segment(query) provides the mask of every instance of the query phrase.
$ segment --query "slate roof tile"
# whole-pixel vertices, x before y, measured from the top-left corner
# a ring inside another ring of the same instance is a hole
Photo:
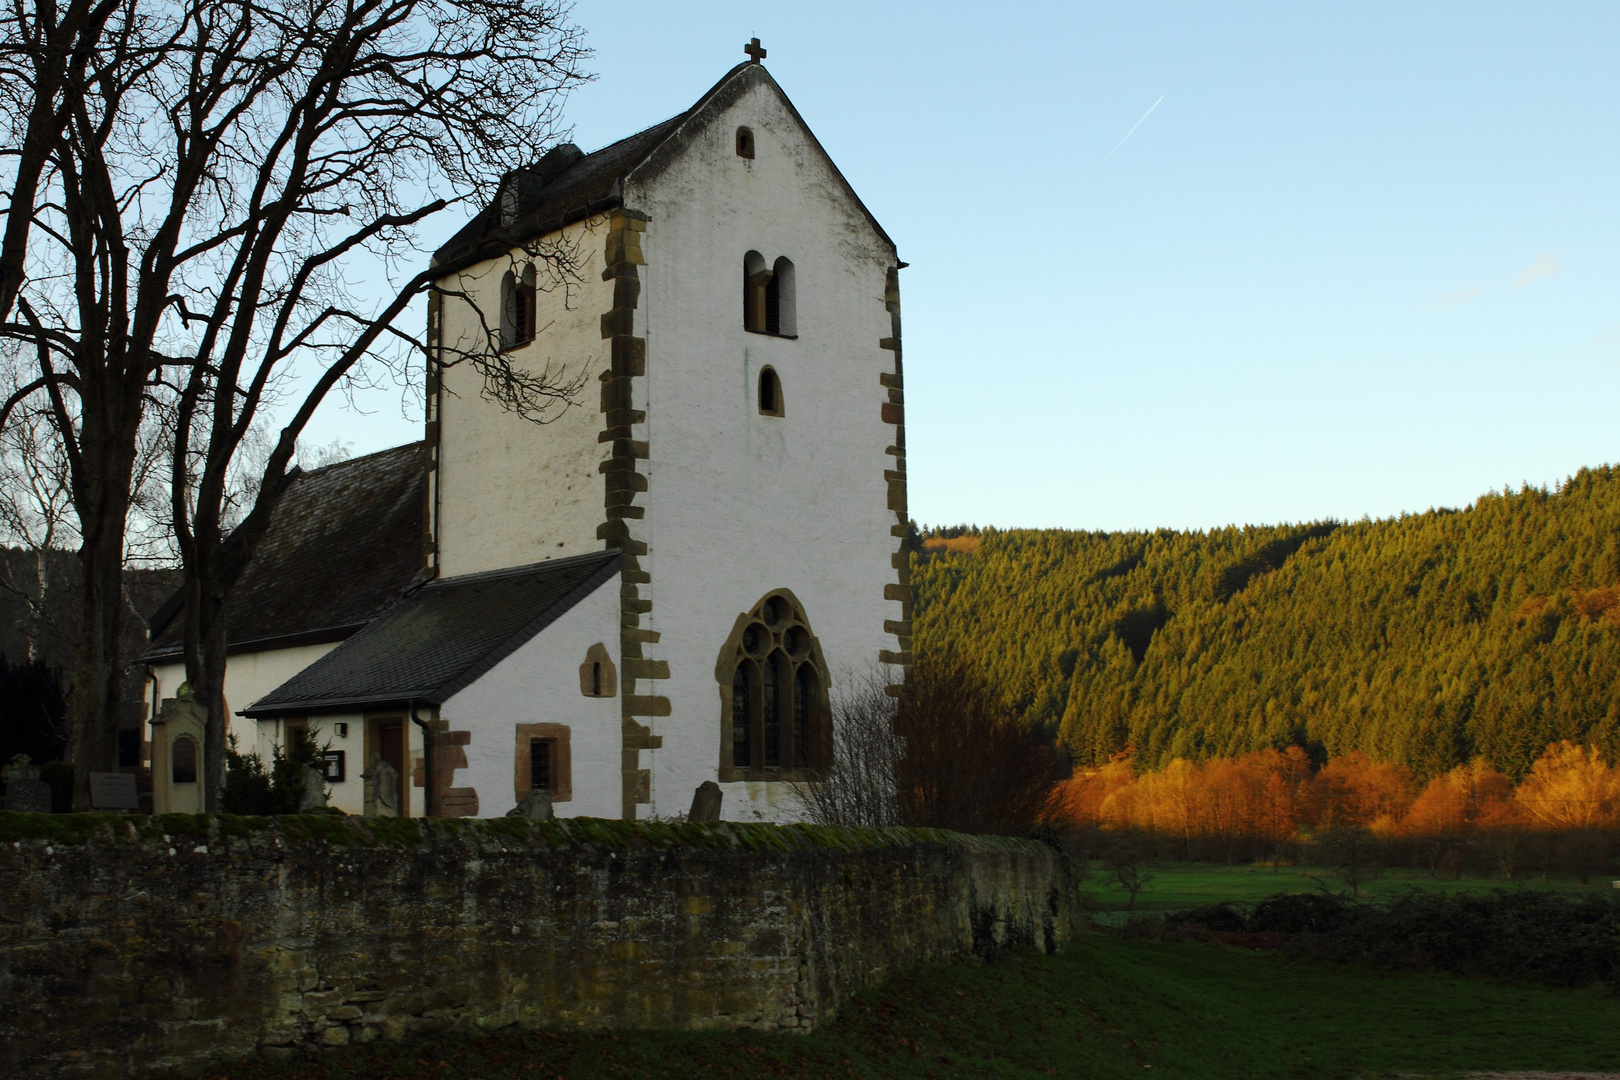
[[[391,607],[422,572],[426,473],[425,444],[418,442],[302,473],[292,479],[275,508],[271,524],[230,597],[226,611],[228,646],[233,653],[286,644],[340,641]],[[180,598],[178,593],[152,618],[152,641],[140,659],[148,663],[172,661],[182,653]]]
[[[413,591],[388,613],[243,711],[243,715],[257,718],[404,706],[412,702],[439,705],[482,675],[619,572],[620,552],[607,551],[430,582]]]

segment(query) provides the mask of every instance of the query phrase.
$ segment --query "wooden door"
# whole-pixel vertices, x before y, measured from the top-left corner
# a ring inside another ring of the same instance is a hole
[[[376,750],[388,764],[396,770],[399,783],[398,804],[402,818],[410,816],[407,795],[408,788],[405,761],[403,720],[380,720],[375,722]]]

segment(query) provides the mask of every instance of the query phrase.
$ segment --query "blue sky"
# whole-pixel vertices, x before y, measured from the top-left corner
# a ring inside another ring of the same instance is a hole
[[[997,4],[679,4],[579,0],[574,15],[587,31],[598,79],[569,102],[575,140],[588,151],[683,109],[737,61],[748,36],[764,39],[768,66],[912,265],[903,273],[911,512],[921,522],[1110,529],[1371,517],[1466,503],[1493,486],[1552,483],[1580,467],[1620,459],[1620,4]],[[360,453],[418,436],[385,393],[363,418],[329,406],[311,437],[345,439]]]

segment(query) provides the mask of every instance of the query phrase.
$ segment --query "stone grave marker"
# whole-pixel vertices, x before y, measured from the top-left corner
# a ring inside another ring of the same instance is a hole
[[[688,817],[689,822],[702,823],[715,823],[720,821],[723,793],[715,781],[703,781],[695,791]]]
[[[139,810],[139,805],[135,778],[132,774],[121,773],[91,772],[89,778],[91,809],[96,810]]]
[[[304,786],[300,801],[299,810],[302,812],[325,807],[327,803],[324,768],[308,765],[303,768]]]
[[[373,751],[367,771],[361,775],[364,782],[364,817],[396,817],[400,816],[399,797],[399,775],[397,770],[383,758],[380,752]]]
[[[529,791],[513,810],[508,811],[506,816],[514,816],[536,821],[549,821],[554,819],[551,792],[537,788]]]
[[[40,770],[25,753],[14,756],[12,763],[0,770],[0,778],[6,782],[6,793],[3,809],[7,811],[45,813],[51,813],[51,787],[39,778]]]

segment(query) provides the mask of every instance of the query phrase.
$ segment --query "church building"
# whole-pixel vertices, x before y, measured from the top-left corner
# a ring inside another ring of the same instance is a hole
[[[230,604],[226,693],[239,746],[264,755],[302,726],[325,745],[331,805],[362,813],[367,763],[387,760],[399,790],[372,794],[411,816],[501,816],[537,787],[549,791],[556,815],[650,819],[684,814],[704,780],[720,784],[726,820],[793,820],[797,790],[831,762],[838,688],[881,672],[893,682],[910,657],[910,596],[903,542],[907,522],[898,271],[906,264],[764,66],[757,39],[749,55],[684,113],[590,154],[566,144],[506,178],[490,205],[435,254],[436,286],[429,299],[425,440],[295,476]],[[146,660],[154,681],[152,747],[156,810],[200,810],[201,725],[166,703],[184,680],[175,608],[156,618]],[[487,382],[490,367],[555,376],[575,386],[572,402],[541,424]]]

